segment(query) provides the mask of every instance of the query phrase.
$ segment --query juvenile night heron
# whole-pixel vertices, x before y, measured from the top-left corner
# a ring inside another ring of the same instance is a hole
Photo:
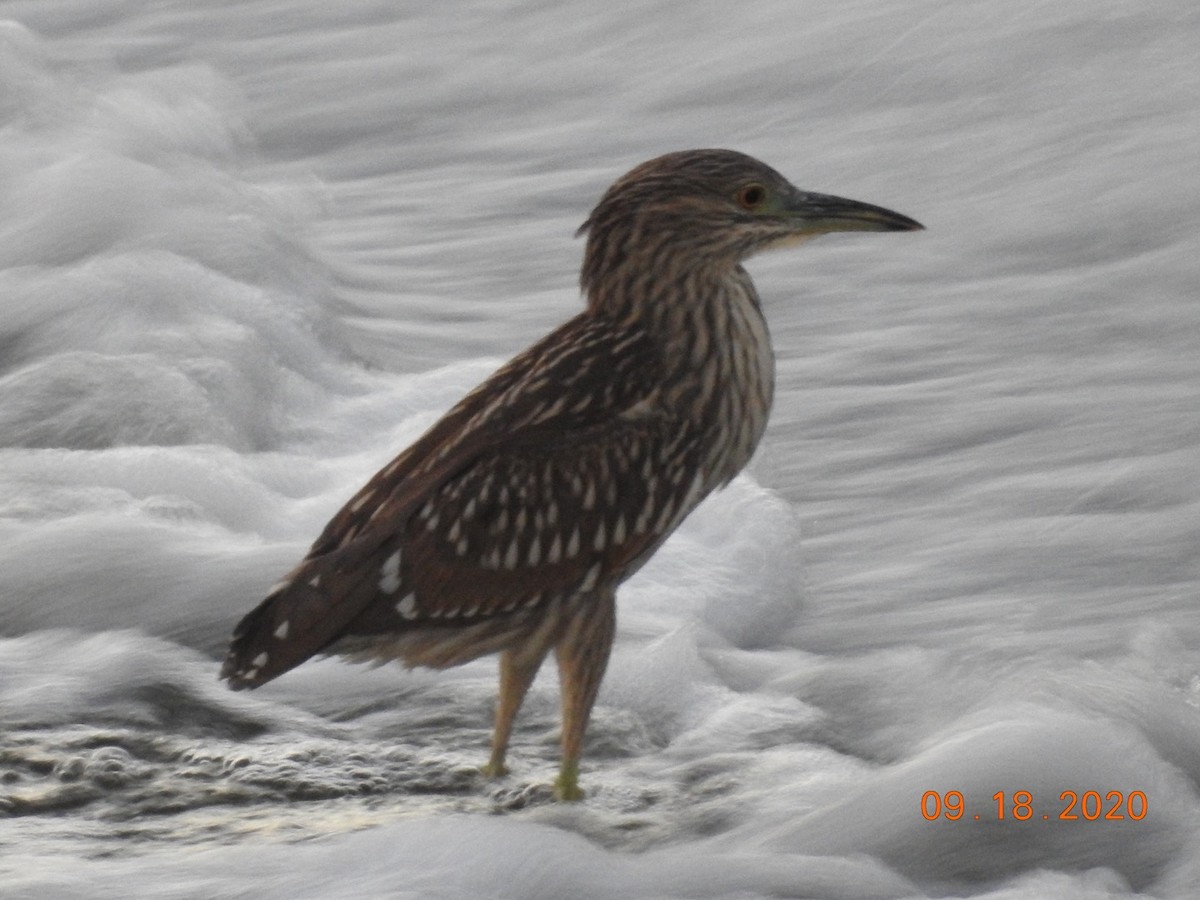
[[[923,227],[910,218],[877,206],[798,190],[771,168],[737,151],[699,150],[668,154],[638,166],[610,187],[580,230],[588,235],[581,276],[586,309],[504,366],[369,481],[332,519],[304,559],[237,627],[221,674],[234,689],[258,687],[318,653],[339,653],[362,659],[398,659],[410,666],[448,667],[499,652],[500,690],[488,773],[502,775],[513,719],[546,654],[555,650],[561,684],[562,760],[555,791],[563,799],[579,798],[578,769],[585,730],[614,639],[616,587],[644,563],[709,492],[729,482],[750,458],[763,432],[773,396],[774,359],[756,290],[740,262],[759,251],[835,231],[905,231]]]

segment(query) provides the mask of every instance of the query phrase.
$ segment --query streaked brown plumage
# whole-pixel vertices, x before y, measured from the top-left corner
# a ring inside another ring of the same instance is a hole
[[[757,251],[835,230],[915,230],[919,223],[886,209],[795,189],[778,172],[743,154],[722,149],[667,154],[633,169],[607,191],[582,228],[588,235],[581,281],[588,307],[499,370],[365,485],[332,519],[304,559],[237,627],[221,673],[234,689],[258,687],[318,653],[337,652],[364,659],[399,659],[410,665],[453,666],[492,652],[500,654],[500,696],[489,772],[501,775],[513,718],[545,655],[555,649],[562,689],[564,758],[556,789],[563,798],[578,798],[577,771],[584,732],[615,633],[615,588],[644,563],[696,505],[745,466],[764,431],[773,391],[774,358],[755,289],[740,262]]]

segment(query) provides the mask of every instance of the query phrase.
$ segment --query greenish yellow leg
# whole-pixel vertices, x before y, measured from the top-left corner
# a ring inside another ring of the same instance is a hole
[[[513,723],[524,697],[533,681],[544,658],[544,651],[532,659],[507,649],[500,654],[500,684],[490,759],[481,769],[484,775],[490,778],[504,777],[509,772],[505,760]]]
[[[564,758],[561,764],[559,774],[554,785],[554,793],[557,800],[572,802],[583,800],[585,793],[578,785],[578,773],[579,767],[578,760],[569,760]]]
[[[609,658],[615,630],[615,597],[610,589],[579,599],[579,607],[565,629],[555,649],[559,670],[562,701],[562,761],[554,792],[559,800],[576,801],[582,799],[584,795],[578,784],[578,777],[583,741],[592,708]]]

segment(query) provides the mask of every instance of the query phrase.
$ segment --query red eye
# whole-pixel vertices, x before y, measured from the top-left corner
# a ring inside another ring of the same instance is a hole
[[[756,183],[752,183],[741,188],[736,195],[736,200],[739,205],[748,210],[754,209],[761,205],[766,197],[766,190],[764,186]]]

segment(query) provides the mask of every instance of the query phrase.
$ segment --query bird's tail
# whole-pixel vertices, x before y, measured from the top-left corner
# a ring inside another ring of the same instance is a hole
[[[253,689],[292,669],[329,646],[370,600],[374,592],[372,584],[337,576],[336,568],[320,558],[307,560],[274,588],[260,604],[243,618],[235,628],[220,674],[234,690]]]

